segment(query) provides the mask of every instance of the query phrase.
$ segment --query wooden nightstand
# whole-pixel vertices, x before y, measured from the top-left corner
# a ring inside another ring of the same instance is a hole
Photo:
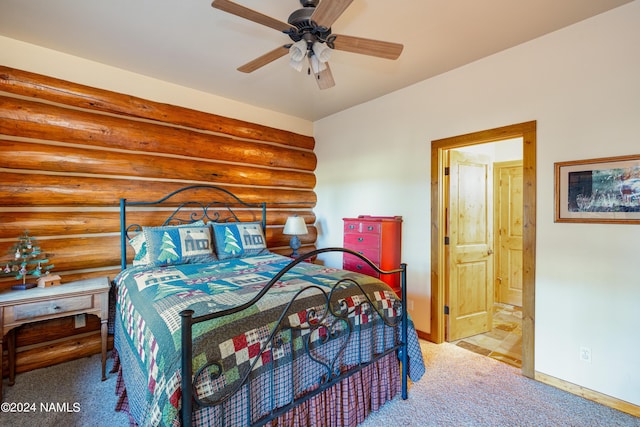
[[[58,286],[25,290],[0,292],[0,350],[5,334],[8,339],[9,385],[13,385],[15,381],[15,328],[28,323],[81,314],[92,314],[98,316],[101,320],[102,376],[102,381],[106,379],[107,326],[108,318],[108,300],[110,285],[108,277],[100,277],[68,283]],[[2,399],[2,385],[0,381],[0,402]],[[0,367],[4,356],[0,353]]]

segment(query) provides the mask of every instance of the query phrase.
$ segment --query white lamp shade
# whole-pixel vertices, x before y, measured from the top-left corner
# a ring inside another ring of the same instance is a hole
[[[318,59],[321,63],[327,62],[330,58],[331,53],[331,49],[325,44],[318,42],[314,42],[312,48],[314,54]]]
[[[299,72],[302,70],[304,61],[303,63],[302,59],[301,61],[294,61],[293,58],[290,58],[290,66],[295,70]]]
[[[319,61],[317,57],[314,55],[310,57],[309,58],[309,62],[312,70],[314,74],[318,74],[326,69],[326,64],[323,62]]]
[[[290,57],[291,61],[296,62],[301,62],[307,54],[307,44],[305,40],[298,40],[300,41],[293,43],[289,49]]]
[[[303,217],[297,216],[288,217],[284,227],[283,234],[290,235],[303,235],[308,233],[308,231]]]

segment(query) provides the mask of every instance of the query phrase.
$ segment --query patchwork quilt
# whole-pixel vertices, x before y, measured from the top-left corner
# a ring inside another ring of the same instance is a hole
[[[213,362],[195,381],[197,394],[200,399],[223,400],[230,395],[248,395],[244,403],[235,403],[224,417],[245,417],[250,404],[259,415],[290,402],[292,389],[295,396],[317,386],[324,378],[351,366],[363,363],[398,343],[400,306],[394,292],[381,281],[362,274],[301,262],[288,273],[255,304],[240,312],[198,324],[193,329],[194,371]],[[196,316],[233,308],[250,301],[292,259],[267,252],[261,255],[228,259],[206,264],[194,263],[159,267],[137,266],[124,270],[116,279],[117,295],[115,345],[120,357],[132,415],[141,426],[164,426],[179,425],[178,416],[181,398],[180,354],[181,349],[180,312],[188,308],[194,311]],[[414,382],[424,374],[424,366],[415,331],[410,324],[409,337],[409,375]],[[360,305],[367,300],[355,282],[363,288],[373,304]],[[213,412],[217,418],[221,409],[229,406],[228,401]],[[385,326],[380,314],[392,325]]]

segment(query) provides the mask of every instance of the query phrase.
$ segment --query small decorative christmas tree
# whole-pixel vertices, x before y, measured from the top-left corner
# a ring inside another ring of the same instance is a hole
[[[14,276],[18,279],[22,279],[22,285],[17,285],[12,288],[17,289],[28,289],[36,286],[36,284],[26,283],[27,276],[30,276],[38,278],[45,274],[49,274],[50,270],[53,268],[53,264],[47,265],[49,261],[46,254],[42,252],[36,240],[25,231],[23,235],[19,237],[17,241],[9,251],[10,260],[5,262],[5,266],[0,273],[3,276]]]

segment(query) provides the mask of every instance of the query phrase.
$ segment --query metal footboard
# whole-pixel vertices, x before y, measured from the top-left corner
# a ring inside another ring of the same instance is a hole
[[[303,355],[317,365],[317,369],[321,372],[315,385],[303,393],[296,394],[295,386],[291,388],[291,396],[287,397],[285,403],[272,401],[267,412],[254,414],[250,390],[250,370],[233,387],[212,398],[198,396],[194,384],[201,375],[211,375],[216,378],[222,374],[222,367],[216,362],[210,362],[193,373],[193,325],[237,313],[250,307],[262,299],[276,283],[298,264],[321,253],[338,251],[348,253],[360,258],[381,274],[400,274],[402,301],[406,301],[406,263],[394,270],[383,271],[361,254],[346,248],[325,248],[310,252],[294,260],[274,276],[264,288],[250,301],[235,308],[195,317],[193,310],[181,311],[182,354],[181,369],[182,406],[181,411],[182,425],[188,427],[192,426],[192,412],[200,407],[215,406],[220,407],[237,392],[244,387],[248,390],[246,402],[243,406],[246,410],[246,425],[261,426],[271,421],[393,352],[397,352],[401,362],[401,393],[403,400],[408,398],[408,320],[406,304],[396,300],[393,307],[388,307],[387,311],[381,310],[358,283],[351,279],[343,279],[336,283],[328,293],[313,284],[300,290],[284,309],[275,325],[270,331],[268,338],[261,346],[260,353],[292,345],[296,339],[301,339],[304,344]],[[302,294],[312,291],[324,293],[325,308],[310,308],[310,322],[306,325],[293,326],[287,323],[287,316],[292,313],[292,306]],[[360,344],[364,340],[372,344],[371,351],[360,351],[356,361],[345,366],[341,364],[347,345],[358,345],[353,339],[358,339]],[[358,287],[361,297],[357,303],[349,304],[334,296],[347,287]],[[296,362],[295,350],[290,347],[291,361],[290,379],[295,383],[294,367]],[[361,323],[353,321],[358,316],[365,316],[373,322],[365,331]],[[311,340],[314,335],[323,337],[319,345]],[[379,337],[381,327],[383,337]],[[382,339],[382,349],[378,346]],[[259,357],[252,363],[258,363]]]

